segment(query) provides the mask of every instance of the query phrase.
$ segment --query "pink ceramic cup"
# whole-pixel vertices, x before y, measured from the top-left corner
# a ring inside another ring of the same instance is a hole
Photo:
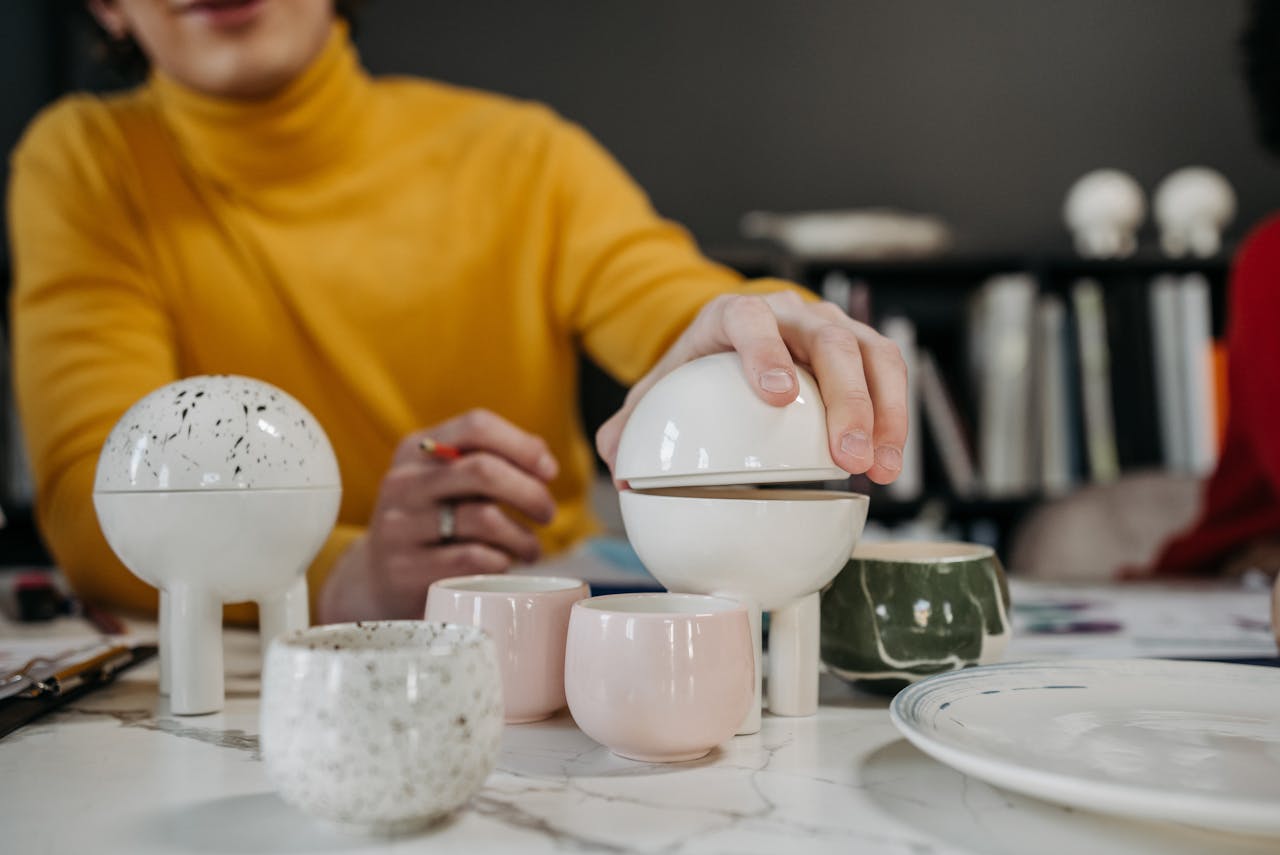
[[[571,714],[584,733],[623,757],[650,762],[676,762],[697,759],[733,736],[755,698],[754,647],[746,606],[724,598],[688,594],[648,593],[596,597],[576,603],[571,613],[565,669],[565,688]]]
[[[432,621],[480,626],[494,642],[501,668],[506,723],[524,723],[546,719],[565,706],[564,669],[567,631],[572,604],[589,596],[589,587],[579,579],[517,575],[481,575],[444,579],[429,586],[425,619]]]

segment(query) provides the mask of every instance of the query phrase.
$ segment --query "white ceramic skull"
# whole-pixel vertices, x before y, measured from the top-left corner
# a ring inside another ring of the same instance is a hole
[[[341,492],[337,461],[327,437],[311,413],[293,397],[269,384],[239,376],[196,376],[172,383],[147,395],[125,413],[108,436],[99,457],[93,499],[103,533],[113,550],[134,574],[160,590],[161,692],[168,692],[174,714],[199,714],[221,710],[223,699],[221,615],[224,602],[257,601],[264,649],[275,634],[308,625],[307,589],[304,573],[335,523]]]
[[[1076,249],[1081,256],[1092,258],[1112,258],[1129,256],[1137,249],[1136,231],[1145,217],[1146,209],[1143,191],[1137,182],[1125,172],[1112,169],[1103,169],[1087,173],[1072,186],[1067,195],[1064,207],[1064,219],[1073,236]]]
[[[1186,167],[1171,173],[1157,186],[1153,201],[1154,215],[1160,229],[1162,249],[1173,258],[1185,256],[1210,257],[1220,251],[1222,232],[1233,219],[1236,211],[1236,196],[1229,182],[1221,173],[1207,167]]]

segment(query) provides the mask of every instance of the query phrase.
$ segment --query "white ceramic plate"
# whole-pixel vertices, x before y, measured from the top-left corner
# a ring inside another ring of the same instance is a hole
[[[1239,833],[1280,836],[1280,669],[1254,666],[1136,659],[995,665],[936,675],[906,688],[892,701],[891,716],[898,729],[923,752],[963,773],[1001,787],[1059,803],[1111,814],[1177,822]]]

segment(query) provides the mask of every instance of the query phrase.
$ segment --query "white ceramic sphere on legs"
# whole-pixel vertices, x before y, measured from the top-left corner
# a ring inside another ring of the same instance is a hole
[[[107,542],[132,573],[161,590],[160,628],[161,690],[169,693],[172,713],[199,714],[221,710],[223,702],[221,604],[254,600],[259,605],[264,646],[275,633],[308,625],[305,571],[333,527],[342,493],[336,459],[324,431],[305,407],[282,390],[247,377],[191,377],[158,389],[127,410],[105,442],[97,468],[93,502]]]
[[[825,408],[816,381],[808,371],[797,366],[798,397],[785,407],[770,406],[756,394],[736,353],[721,353],[687,362],[658,381],[635,406],[620,439],[614,474],[630,486],[619,497],[627,535],[647,569],[669,590],[729,597],[747,605],[756,642],[756,701],[739,732],[751,733],[759,730],[763,672],[760,640],[761,610],[771,612],[769,706],[778,715],[807,715],[816,711],[819,660],[817,592],[843,568],[866,520],[867,497],[834,491],[765,489],[732,485],[785,484],[842,479],[848,476],[831,458]]]

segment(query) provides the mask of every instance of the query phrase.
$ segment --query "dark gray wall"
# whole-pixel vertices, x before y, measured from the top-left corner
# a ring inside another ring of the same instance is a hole
[[[1280,202],[1280,170],[1255,147],[1234,47],[1246,8],[1241,0],[655,0],[641,2],[468,0],[462,3],[377,0],[367,8],[360,43],[374,70],[418,73],[546,101],[599,136],[650,192],[662,212],[688,224],[706,242],[734,239],[739,214],[754,207],[777,209],[884,204],[938,212],[955,224],[968,245],[1028,250],[1056,246],[1063,240],[1058,208],[1070,182],[1092,167],[1113,166],[1129,170],[1148,188],[1176,166],[1202,162],[1224,170],[1241,195],[1242,220],[1253,221]]]
[[[60,89],[61,43],[58,20],[52,13],[52,4],[42,0],[0,0],[0,67],[0,151],[5,152],[0,164],[0,178],[7,187],[8,155],[30,118],[46,103],[57,95]],[[6,224],[4,207],[0,205],[0,227]],[[4,240],[0,239],[0,263],[5,258]]]
[[[1070,181],[1088,169],[1110,165],[1132,171],[1149,190],[1169,170],[1192,162],[1224,170],[1241,195],[1241,224],[1256,220],[1280,201],[1280,169],[1255,146],[1234,45],[1246,9],[1243,0],[653,0],[645,2],[466,0],[373,0],[363,12],[359,41],[365,61],[375,71],[420,74],[546,101],[596,134],[646,187],[663,213],[688,224],[706,244],[732,241],[744,210],[883,205],[938,212],[954,224],[967,247],[1033,251],[1064,244],[1058,209]],[[49,0],[5,0],[0,6],[0,144],[7,149],[30,114],[65,79],[88,81],[85,64],[58,47]]]

